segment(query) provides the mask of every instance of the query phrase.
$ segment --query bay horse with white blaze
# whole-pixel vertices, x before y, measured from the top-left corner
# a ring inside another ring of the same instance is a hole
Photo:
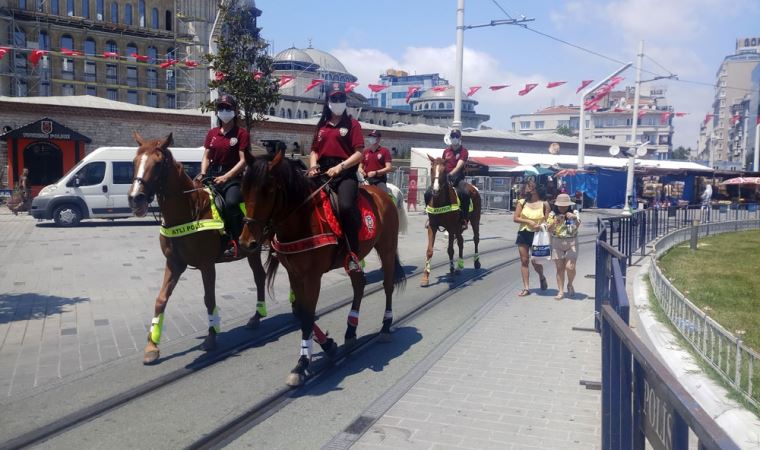
[[[145,140],[137,132],[133,135],[139,146],[134,161],[134,176],[128,199],[134,214],[139,217],[144,217],[155,195],[157,199],[162,220],[162,228],[159,239],[161,249],[166,259],[163,282],[155,303],[154,314],[144,353],[143,364],[150,364],[156,361],[160,356],[159,346],[167,303],[183,272],[190,266],[200,269],[204,288],[204,301],[208,316],[208,333],[201,347],[208,352],[216,347],[216,336],[220,329],[220,318],[216,307],[215,294],[216,263],[232,261],[223,257],[225,238],[222,234],[223,224],[212,207],[208,192],[186,174],[181,163],[175,160],[169,148],[172,143],[172,135],[156,140]],[[265,293],[264,285],[266,274],[260,261],[260,250],[245,255],[253,272],[257,293],[257,310],[246,326],[250,328],[257,328],[261,318],[266,316]]]
[[[436,235],[440,227],[448,232],[448,254],[450,262],[450,275],[458,274],[464,267],[463,250],[463,234],[460,218],[459,202],[455,188],[449,183],[444,160],[440,158],[434,158],[428,155],[431,162],[432,198],[426,208],[428,215],[428,243],[425,266],[421,281],[421,287],[429,286],[431,267],[430,261],[432,258]],[[473,233],[473,241],[475,249],[474,258],[474,267],[478,270],[481,266],[478,252],[481,209],[481,200],[478,190],[468,182],[466,189],[471,201],[472,209],[469,215],[469,220]],[[456,269],[453,262],[454,252],[453,243],[456,238],[458,246],[459,256]]]
[[[318,186],[279,153],[251,161],[244,177],[242,190],[246,208],[246,225],[240,237],[241,246],[250,249],[259,248],[262,241],[271,240],[271,250],[267,274],[270,287],[280,263],[286,268],[294,297],[293,310],[301,324],[301,353],[297,364],[287,378],[287,385],[297,386],[303,383],[311,357],[313,332],[318,343],[331,355],[325,344],[326,337],[315,324],[315,314],[323,274],[333,269],[345,266],[346,252],[341,231],[334,228],[335,218],[323,189],[327,183]],[[381,341],[389,341],[392,321],[392,295],[395,287],[402,286],[406,278],[397,253],[398,239],[398,215],[392,199],[385,191],[373,186],[361,186],[359,196],[360,207],[365,200],[369,209],[361,210],[363,230],[359,233],[360,245],[356,252],[359,258],[363,258],[374,248],[379,256],[384,276],[383,283],[386,302],[380,335]],[[356,342],[356,331],[365,284],[364,274],[360,272],[349,273],[353,289],[353,299],[345,337],[346,346]]]

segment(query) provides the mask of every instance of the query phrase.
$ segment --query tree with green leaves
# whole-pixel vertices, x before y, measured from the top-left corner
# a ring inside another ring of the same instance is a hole
[[[278,82],[272,74],[273,59],[266,53],[267,43],[260,38],[256,19],[262,12],[246,2],[239,0],[228,0],[220,5],[221,30],[217,39],[218,49],[216,54],[206,54],[205,58],[216,75],[208,84],[209,88],[233,95],[237,99],[247,131],[250,131],[256,122],[265,120],[264,116],[272,105],[279,101]],[[213,101],[205,101],[201,106],[203,111],[216,110]]]
[[[677,160],[688,160],[690,156],[691,152],[691,148],[685,148],[682,146],[678,146],[672,153],[672,159]]]
[[[573,133],[569,126],[563,125],[561,125],[556,128],[555,133],[560,135],[567,136],[573,136]]]

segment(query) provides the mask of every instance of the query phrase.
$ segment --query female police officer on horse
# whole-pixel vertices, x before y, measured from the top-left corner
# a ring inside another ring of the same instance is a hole
[[[357,168],[362,159],[364,140],[359,122],[347,114],[346,109],[347,96],[345,92],[338,88],[333,88],[329,93],[319,120],[311,148],[310,159],[310,167],[307,174],[310,178],[322,174],[330,178],[330,186],[338,195],[339,220],[348,240],[349,250],[349,260],[347,265],[349,272],[362,272],[356,253],[359,249],[358,234],[361,221],[358,206],[358,189]]]
[[[239,113],[237,102],[234,97],[228,94],[224,94],[218,98],[215,104],[217,115],[217,127],[211,129],[207,134],[204,145],[205,149],[201,165],[201,172],[196,178],[201,180],[209,176],[213,177],[213,182],[224,197],[225,205],[224,215],[226,228],[230,235],[229,247],[223,255],[227,258],[236,258],[238,251],[237,240],[242,231],[242,212],[239,205],[242,201],[242,196],[240,190],[240,177],[245,167],[245,152],[249,150],[250,138],[248,131],[243,127],[238,126],[236,119]]]

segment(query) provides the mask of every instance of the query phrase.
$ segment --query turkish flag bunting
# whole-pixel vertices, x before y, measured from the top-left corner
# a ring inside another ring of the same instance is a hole
[[[608,83],[608,86],[610,86],[610,90],[613,88],[623,80],[624,80],[624,77],[617,76],[612,78],[611,78]]]
[[[313,79],[310,83],[305,89],[304,93],[309,91],[318,86],[324,83],[325,80],[319,79]]]
[[[160,64],[160,68],[164,68],[165,69],[172,66],[177,64],[179,61],[174,59],[170,59],[165,62]]]
[[[671,112],[662,112],[660,118],[660,124],[662,125],[666,125],[668,122],[668,120],[672,114]]]
[[[103,53],[103,57],[106,58],[119,58],[119,53],[107,51]]]
[[[481,89],[481,86],[473,86],[471,87],[470,87],[466,95],[468,97],[469,97],[475,94],[477,91]]]
[[[257,70],[252,72],[253,75],[253,79],[257,81],[261,79],[261,77],[265,74],[261,71]]]
[[[149,57],[145,55],[140,55],[137,53],[133,52],[130,56],[136,60],[136,61],[143,62],[147,62],[149,61]]]
[[[676,112],[675,115],[675,117],[683,117],[689,113],[683,112]]]
[[[559,81],[555,82],[550,82],[547,84],[547,88],[552,88],[560,86],[566,83],[566,81]]]
[[[491,85],[493,86],[489,86],[489,88],[491,91],[495,91],[503,89],[510,86],[511,85]]]
[[[182,61],[183,65],[190,68],[194,68],[199,66],[199,64],[197,61],[185,59],[185,60]]]
[[[28,57],[29,61],[34,65],[36,66],[41,58],[48,53],[47,51],[43,50],[33,50]]]
[[[609,85],[605,85],[598,89],[595,94],[594,99],[594,100],[598,101],[602,99],[604,97],[609,94],[612,89],[613,88]]]
[[[448,86],[444,85],[439,85],[441,86],[435,86],[431,88],[431,91],[436,92],[442,92],[448,89]]]
[[[584,110],[593,110],[598,109],[598,100],[590,99],[592,100],[587,100],[584,104]]]
[[[642,117],[649,111],[641,108],[638,112],[637,117],[638,118],[640,119]]]
[[[369,84],[368,83],[368,88],[374,93],[380,92],[388,87],[387,85]]]
[[[72,50],[65,48],[61,48],[61,53],[67,56],[82,56],[82,53],[77,51]]]
[[[409,87],[407,93],[405,100],[406,103],[408,103],[411,98],[414,94],[420,90],[420,87],[416,86],[411,86],[413,87]]]
[[[705,125],[715,116],[711,114],[707,114],[704,119],[703,124],[704,125]]]
[[[214,75],[215,81],[222,81],[226,78],[226,74],[222,72],[215,72],[215,77]]]
[[[359,87],[359,83],[355,82],[346,82],[344,86],[345,93],[347,93],[352,92],[358,85]]]
[[[531,91],[536,87],[539,85],[536,83],[527,83],[524,88],[518,92],[518,95],[523,96],[527,94]]]
[[[741,119],[741,115],[739,114],[737,114],[733,116],[730,121],[732,125],[734,125]]]
[[[280,88],[281,88],[286,84],[293,80],[294,78],[293,76],[283,75],[279,77],[278,84]]]
[[[6,55],[9,50],[10,49],[4,48],[0,48],[0,60]]]
[[[578,93],[592,83],[595,80],[583,80],[580,86],[577,88],[576,93]]]
[[[617,107],[613,109],[613,113],[614,112],[618,113],[625,112],[625,109]]]

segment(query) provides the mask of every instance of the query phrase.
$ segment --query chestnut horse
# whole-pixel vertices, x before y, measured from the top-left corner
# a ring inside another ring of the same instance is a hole
[[[215,297],[216,263],[231,261],[223,258],[225,239],[219,228],[219,222],[213,223],[209,196],[203,188],[186,174],[181,163],[174,159],[168,147],[172,144],[172,134],[162,140],[145,140],[135,132],[134,137],[139,145],[134,161],[134,176],[128,199],[134,214],[139,217],[145,216],[154,196],[157,198],[164,229],[183,225],[199,228],[212,223],[208,229],[175,237],[167,237],[162,233],[159,238],[161,249],[166,259],[163,282],[155,303],[154,316],[144,352],[143,364],[151,364],[159,358],[159,345],[167,303],[182,273],[190,266],[200,269],[204,288],[204,301],[208,316],[208,334],[201,347],[208,352],[215,348],[220,322]],[[260,260],[260,251],[245,255],[253,272],[257,291],[257,310],[247,324],[247,328],[255,328],[266,314],[264,282],[266,275]]]
[[[315,325],[315,314],[323,273],[345,265],[346,249],[322,218],[326,215],[320,206],[319,192],[326,184],[318,185],[307,177],[279,152],[266,158],[259,158],[251,162],[244,178],[242,190],[246,207],[246,226],[240,237],[241,246],[252,250],[260,247],[262,241],[271,239],[271,250],[267,274],[270,287],[280,263],[285,267],[289,276],[291,289],[295,296],[293,310],[301,324],[301,353],[297,364],[287,378],[287,385],[294,386],[302,385],[311,357],[313,329],[317,343],[322,344],[325,338]],[[359,195],[367,196],[376,220],[371,221],[364,216],[362,222],[376,228],[374,237],[361,241],[357,252],[358,258],[364,258],[374,247],[381,261],[386,302],[380,335],[381,341],[389,341],[392,321],[392,295],[395,287],[403,285],[406,278],[397,253],[399,225],[397,211],[392,199],[386,192],[374,186],[361,186]],[[361,302],[365,285],[364,273],[354,272],[349,274],[353,289],[353,299],[345,337],[346,346],[355,343]]]
[[[426,208],[428,215],[428,243],[425,266],[421,282],[422,287],[428,286],[431,269],[430,259],[432,259],[436,233],[442,228],[448,232],[448,254],[450,261],[450,275],[458,274],[464,267],[463,252],[463,234],[461,226],[459,205],[455,188],[449,183],[444,160],[440,158],[433,158],[427,155],[431,162],[432,198]],[[472,209],[469,215],[469,221],[473,231],[473,240],[475,248],[474,259],[474,267],[478,270],[481,266],[478,253],[479,237],[479,225],[481,213],[481,200],[478,190],[473,186],[467,183],[467,191],[470,197]],[[456,238],[458,246],[459,256],[456,270],[453,262],[454,252],[453,243]]]

